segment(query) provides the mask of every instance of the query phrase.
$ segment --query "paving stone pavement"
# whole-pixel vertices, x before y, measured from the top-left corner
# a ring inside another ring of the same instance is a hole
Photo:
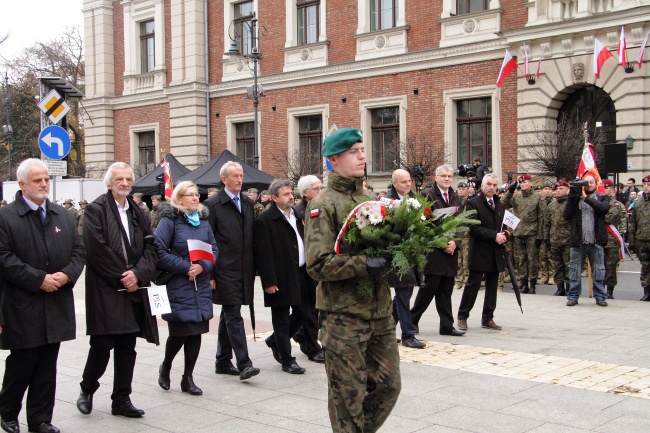
[[[500,332],[480,328],[481,292],[468,323],[470,331],[463,337],[440,336],[437,331],[439,322],[433,304],[421,320],[419,337],[428,343],[424,350],[401,348],[403,389],[396,406],[381,431],[389,432],[484,433],[509,433],[650,432],[650,303],[615,299],[605,308],[596,306],[594,301],[583,296],[576,307],[566,307],[564,298],[551,296],[555,287],[539,286],[537,295],[523,295],[523,316],[506,284],[506,291],[500,292],[494,320],[504,328]],[[331,431],[328,415],[326,377],[323,366],[311,362],[295,348],[296,361],[308,370],[303,376],[283,373],[262,339],[271,331],[270,311],[264,308],[261,295],[256,298],[256,341],[247,319],[250,357],[261,370],[260,375],[246,381],[214,373],[217,320],[211,321],[211,332],[205,336],[193,379],[204,391],[203,396],[195,397],[181,392],[179,385],[183,367],[182,354],[177,357],[172,370],[172,388],[165,392],[157,386],[157,370],[163,357],[167,328],[160,320],[161,347],[139,340],[132,401],[147,412],[141,419],[128,419],[110,415],[111,366],[100,381],[102,385],[95,395],[93,413],[87,416],[80,414],[75,407],[81,373],[87,356],[88,339],[86,335],[83,278],[75,289],[77,313],[77,340],[62,343],[58,366],[57,398],[53,422],[64,432],[190,432],[267,433],[286,432],[315,433]],[[619,293],[627,293],[623,298],[634,299],[639,291],[638,262],[626,263],[621,268],[630,275],[621,279]],[[458,308],[462,291],[453,293],[453,307]],[[22,431],[27,431],[23,410],[19,418]],[[0,360],[5,358],[9,352],[1,351]]]

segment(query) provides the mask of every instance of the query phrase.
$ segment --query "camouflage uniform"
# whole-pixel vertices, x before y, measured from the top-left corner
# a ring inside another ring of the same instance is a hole
[[[158,207],[153,207],[151,211],[149,212],[152,232],[153,230],[154,232],[160,221],[160,216],[158,212]]]
[[[458,260],[458,268],[457,275],[455,279],[455,283],[454,288],[459,290],[463,288],[467,282],[469,274],[468,261],[468,242],[461,242],[461,245]],[[466,203],[469,197],[465,196],[466,197],[461,198],[461,208],[464,209]]]
[[[553,284],[548,281],[552,278],[552,268],[550,254],[550,241],[549,236],[543,229],[540,236],[542,241],[538,251],[538,271],[537,278],[539,284]],[[552,199],[552,197],[544,197],[541,199],[542,209],[542,221],[541,226],[545,226],[545,219],[547,214],[546,210]]]
[[[563,216],[564,208],[567,202],[568,196],[556,197],[547,207],[545,218],[545,226],[544,230],[545,234],[549,239],[550,246],[551,268],[550,272],[558,289],[554,295],[565,296],[568,291],[570,279],[569,276],[570,252],[569,241],[571,229],[569,221],[566,221]]]
[[[630,217],[628,234],[628,238],[630,245],[635,245],[638,257],[641,264],[641,274],[640,276],[641,284],[644,289],[644,297],[641,299],[646,301],[650,300],[650,197],[644,193],[642,197],[637,199],[634,206]]]
[[[358,298],[355,294],[357,277],[367,277],[366,256],[359,255],[354,247],[344,241],[341,245],[339,256],[334,251],[335,240],[352,206],[374,198],[363,190],[362,179],[348,179],[332,171],[329,175],[328,187],[307,204],[305,227],[305,239],[307,270],[311,277],[318,281],[316,307],[320,312],[320,339],[322,343],[329,388],[328,392],[330,421],[334,432],[376,432],[384,422],[394,407],[401,389],[400,362],[395,333],[395,322],[391,316],[392,308],[391,291],[384,279],[375,286],[375,295],[365,299]]]
[[[528,282],[530,279],[530,289],[531,293],[535,293],[535,288],[537,273],[538,249],[536,245],[539,236],[542,232],[543,214],[542,198],[532,188],[522,191],[520,195],[515,195],[509,192],[507,193],[503,202],[506,208],[512,208],[513,212],[521,221],[514,232],[515,240],[515,246],[517,250],[517,273],[522,285],[522,292],[528,293]]]
[[[262,213],[265,209],[264,205],[263,205],[258,201],[257,200],[254,204],[254,214],[256,219],[258,217],[260,213]]]
[[[606,277],[605,278],[605,284],[607,289],[608,299],[613,299],[613,292],[614,288],[617,284],[617,271],[620,261],[620,248],[616,239],[612,234],[608,232],[608,242],[604,248]],[[610,207],[608,212],[605,216],[605,222],[609,225],[613,225],[619,230],[624,217],[625,211],[624,205],[618,201],[613,197],[609,197]]]

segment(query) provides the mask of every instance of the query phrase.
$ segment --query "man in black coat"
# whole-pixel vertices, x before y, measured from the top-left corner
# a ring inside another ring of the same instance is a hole
[[[449,241],[446,249],[434,251],[427,256],[427,264],[424,271],[425,283],[418,292],[411,312],[415,328],[434,297],[438,314],[440,318],[439,332],[441,335],[462,336],[465,332],[454,329],[454,324],[451,298],[455,279],[458,269],[458,256],[461,242]],[[423,195],[433,202],[433,209],[449,209],[450,212],[457,213],[461,205],[460,197],[451,187],[454,169],[447,165],[442,165],[436,168],[436,179],[433,186],[423,191]]]
[[[306,370],[297,364],[295,358],[291,354],[291,338],[303,324],[311,308],[309,299],[312,282],[306,271],[304,244],[304,231],[302,222],[295,214],[292,208],[294,201],[292,182],[278,178],[271,183],[269,190],[272,202],[267,210],[259,216],[255,222],[255,256],[264,292],[265,307],[271,307],[274,333],[264,341],[272,349],[275,359],[282,364],[282,370],[291,374],[302,374]]]
[[[477,214],[474,218],[480,220],[480,224],[470,226],[469,233],[469,253],[468,265],[470,272],[461,300],[458,313],[458,327],[462,330],[468,330],[467,320],[476,300],[483,275],[485,275],[485,295],[482,316],[482,328],[494,330],[502,330],[501,326],[496,325],[493,319],[494,311],[496,309],[498,276],[505,268],[504,245],[508,240],[502,230],[502,226],[505,209],[496,194],[498,185],[498,178],[493,174],[486,174],[483,179],[481,193],[467,202],[466,211],[476,210]]]
[[[215,370],[217,374],[239,375],[241,381],[259,374],[259,369],[254,367],[249,357],[243,318],[241,312],[241,305],[252,305],[254,293],[255,265],[253,245],[254,235],[254,214],[253,201],[241,194],[243,179],[243,169],[240,163],[229,161],[222,166],[220,173],[224,188],[203,203],[209,208],[209,220],[220,253],[213,272],[213,302],[222,306],[218,330],[218,344],[216,356]],[[237,360],[237,369],[232,364],[233,350]]]
[[[77,409],[84,415],[92,413],[93,395],[100,386],[99,380],[105,372],[113,349],[115,374],[113,385],[111,414],[129,417],[141,417],[145,412],[133,406],[130,399],[133,375],[136,359],[136,339],[139,335],[158,345],[156,318],[151,316],[146,290],[137,290],[141,287],[149,286],[156,268],[157,256],[150,225],[149,215],[143,211],[129,195],[133,184],[134,175],[130,165],[117,161],[109,167],[104,179],[108,191],[86,207],[83,238],[87,251],[92,252],[88,256],[86,272],[86,321],[87,333],[90,337],[90,347],[80,386],[81,392],[77,402]]]
[[[610,207],[609,199],[606,195],[597,193],[597,182],[593,175],[588,172],[582,178],[589,184],[583,188],[572,186],[569,195],[563,214],[564,219],[570,222],[571,232],[569,241],[570,251],[570,286],[567,298],[567,306],[576,306],[581,293],[581,274],[583,265],[587,256],[592,267],[593,285],[593,292],[597,305],[607,307],[606,296],[604,284],[605,274],[604,247],[608,241],[605,217]]]
[[[4,377],[0,394],[0,423],[3,430],[10,433],[19,433],[18,417],[25,391],[27,391],[27,420],[29,431],[55,433],[60,431],[51,424],[55,399],[57,359],[61,342],[75,339],[76,324],[72,289],[83,269],[85,257],[85,250],[71,213],[48,200],[49,190],[49,177],[47,167],[39,159],[27,159],[17,167],[17,177],[20,190],[15,197],[15,201],[0,210],[0,271],[2,293],[0,321],[0,348],[11,351],[5,362]]]

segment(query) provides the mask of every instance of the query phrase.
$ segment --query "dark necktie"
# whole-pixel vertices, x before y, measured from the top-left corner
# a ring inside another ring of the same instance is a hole
[[[449,205],[448,193],[446,192],[443,193],[444,199],[446,204]]]
[[[237,206],[239,212],[241,213],[240,201],[239,196],[235,196],[234,198],[233,196],[233,201],[234,201],[236,206]]]
[[[45,212],[43,208],[44,207],[39,206],[37,210],[39,216],[42,222],[45,223]]]
[[[488,200],[488,203],[491,209],[494,210],[495,208],[493,200],[490,197]]]

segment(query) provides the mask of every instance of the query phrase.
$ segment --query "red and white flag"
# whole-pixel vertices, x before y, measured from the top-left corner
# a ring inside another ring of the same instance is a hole
[[[593,68],[596,78],[599,78],[602,67],[606,60],[612,57],[612,53],[596,38],[594,40],[594,47]]]
[[[624,67],[626,67],[627,62],[626,51],[626,43],[624,26],[622,26],[621,31],[620,37],[618,45],[617,52],[619,58],[618,63]]]
[[[541,62],[542,62],[545,49],[545,45],[542,45],[542,49],[541,51],[537,69],[536,73],[536,77],[539,78],[540,76],[541,66]]]
[[[637,57],[637,61],[639,69],[642,67],[644,53],[650,32],[648,32],[645,37],[641,46]]]
[[[501,87],[506,76],[512,72],[517,69],[517,63],[507,49],[505,55],[499,74],[498,78],[496,83],[497,87]]]
[[[619,247],[619,260],[623,260],[625,256],[624,244],[624,240],[622,236],[615,225],[610,224],[606,226],[608,231],[615,239]]]
[[[201,260],[206,260],[215,263],[215,258],[210,244],[194,239],[187,239],[189,254],[190,261],[193,262]]]
[[[525,78],[528,79],[530,75],[529,66],[529,61],[528,50],[527,46],[524,46],[524,66]]]
[[[602,181],[595,163],[592,143],[585,143],[576,178],[582,179],[584,175],[588,174],[593,175],[597,183],[597,192],[605,195],[605,189],[602,183]]]
[[[172,178],[170,166],[169,162],[163,159],[160,164],[163,169],[164,177],[165,190],[165,194],[164,194],[166,198],[171,199],[172,194],[173,190]]]

